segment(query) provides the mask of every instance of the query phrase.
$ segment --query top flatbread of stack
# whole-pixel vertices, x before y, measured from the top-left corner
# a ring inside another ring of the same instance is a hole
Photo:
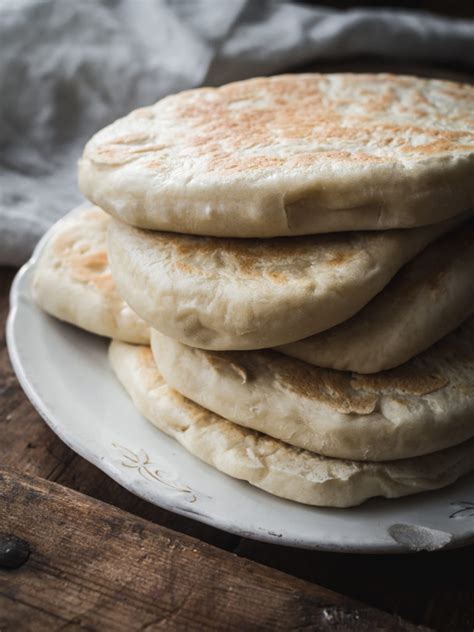
[[[111,218],[99,208],[87,205],[57,223],[36,264],[32,286],[32,294],[37,304],[46,312],[59,319],[96,334],[134,343],[147,343],[149,339],[149,327],[123,300],[118,293],[109,269],[106,242],[107,226]]]
[[[217,238],[174,234],[138,229],[118,220],[112,220],[109,227],[108,244],[110,267],[120,294],[131,307],[155,329],[188,345],[217,350],[267,348],[300,340],[341,323],[356,313],[381,291],[400,268],[439,236],[450,230],[464,218],[463,214],[452,219],[428,226],[406,230],[368,231],[261,240]]]
[[[111,214],[131,224],[145,228],[215,236],[254,237],[286,236],[346,230],[381,229],[423,225],[440,221],[474,206],[474,86],[438,80],[383,74],[298,74],[256,79],[228,84],[222,87],[191,90],[162,99],[152,106],[139,109],[97,133],[87,144],[80,165],[80,186],[86,197]]]

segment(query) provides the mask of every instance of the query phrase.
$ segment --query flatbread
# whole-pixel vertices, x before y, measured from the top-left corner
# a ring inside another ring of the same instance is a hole
[[[140,230],[117,220],[110,222],[108,244],[111,270],[119,292],[133,309],[156,329],[189,345],[209,349],[250,349],[271,347],[299,340],[339,324],[358,311],[384,287],[402,265],[411,259],[429,243],[452,228],[462,215],[455,219],[425,227],[407,230],[337,233],[326,235],[260,240],[210,238]]]
[[[118,294],[109,269],[106,242],[107,226],[111,218],[98,208],[89,205],[58,222],[35,267],[32,288],[32,294],[37,304],[45,311],[59,319],[96,334],[135,343],[149,343],[149,326],[136,314],[130,308]]]
[[[347,461],[323,457],[307,451],[298,449],[259,433],[238,426],[184,398],[166,384],[156,368],[149,348],[112,341],[109,356],[113,369],[139,411],[158,428],[175,439],[191,453],[218,470],[236,478],[244,480],[274,495],[311,505],[345,507],[356,505],[373,496],[399,497],[445,486],[474,468],[474,440],[432,455],[400,461],[382,463]]]
[[[202,406],[242,426],[254,429],[296,446],[327,456],[350,459],[378,461],[406,458],[430,453],[462,442],[474,436],[474,317],[429,349],[401,367],[384,372],[365,375],[320,368],[273,351],[211,352],[192,348],[152,330],[152,347],[159,371],[170,386]]]
[[[216,88],[202,88],[167,97],[152,106],[139,109],[97,133],[86,146],[79,168],[80,187],[86,197],[114,216],[138,227],[203,235],[241,237],[271,237],[351,230],[409,227],[437,222],[474,206],[474,86],[438,80],[383,74],[302,74],[252,79]]]
[[[372,373],[398,366],[429,347],[458,326],[474,312],[474,221],[470,221],[429,246],[401,269],[388,285],[360,311],[350,319],[335,327],[305,339],[277,348],[281,352],[318,366],[364,373]]]

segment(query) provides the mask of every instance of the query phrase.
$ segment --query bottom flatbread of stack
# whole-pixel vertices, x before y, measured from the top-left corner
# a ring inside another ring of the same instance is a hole
[[[297,448],[258,432],[242,427],[215,414],[179,394],[168,386],[157,369],[150,348],[112,340],[109,352],[110,361],[114,371],[140,413],[159,429],[175,439],[188,451],[221,472],[245,481],[274,495],[309,505],[337,507],[348,507],[357,505],[372,497],[379,496],[394,498],[443,487],[451,483],[474,468],[474,439],[441,451],[420,457],[384,462],[365,462],[336,459],[322,456],[306,450]]]

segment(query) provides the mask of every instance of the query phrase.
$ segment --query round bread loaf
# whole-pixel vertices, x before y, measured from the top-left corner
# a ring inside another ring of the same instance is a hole
[[[35,267],[32,285],[32,294],[38,306],[54,317],[96,334],[135,343],[148,343],[150,338],[149,327],[125,302],[118,293],[109,269],[106,238],[110,217],[98,208],[85,204],[61,220],[55,225]]]
[[[260,240],[210,238],[142,230],[116,220],[110,222],[108,240],[110,268],[121,296],[141,317],[161,332],[191,346],[217,350],[266,348],[293,342],[330,328],[350,318],[382,290],[400,268],[439,236],[450,230],[459,219],[455,218],[438,224],[406,230],[369,231]]]
[[[474,317],[426,351],[396,369],[365,375],[317,367],[273,351],[213,352],[192,348],[152,330],[152,347],[159,370],[169,385],[191,400],[233,422],[264,433],[298,447],[332,457],[374,461],[400,459],[431,453],[462,442],[474,436]]]
[[[310,505],[344,507],[356,505],[373,496],[399,497],[445,486],[474,468],[474,439],[440,452],[417,458],[381,463],[349,461],[329,458],[293,447],[263,434],[242,427],[214,414],[182,396],[167,385],[157,370],[149,347],[141,347],[113,341],[110,347],[109,356],[113,369],[139,411],[155,426],[178,441],[185,449],[218,470],[235,478],[242,479],[266,491],[278,496]]]
[[[371,373],[399,366],[432,345],[457,327],[474,312],[474,221],[471,220],[430,245],[400,270],[387,286],[353,317],[337,326],[305,339],[279,347],[279,351],[318,366],[364,373]]]
[[[138,227],[212,236],[263,237],[297,235],[336,231],[419,226],[440,221],[474,206],[474,86],[438,80],[383,74],[301,74],[252,79],[215,88],[201,88],[166,97],[154,105],[136,110],[97,133],[86,146],[79,167],[80,186],[86,197],[114,216]]]

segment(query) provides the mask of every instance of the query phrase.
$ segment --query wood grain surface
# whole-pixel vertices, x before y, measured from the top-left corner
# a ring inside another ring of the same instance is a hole
[[[231,559],[247,558],[315,584],[321,585],[429,628],[449,632],[471,632],[474,627],[474,547],[451,551],[405,555],[385,555],[365,556],[311,552],[247,540],[170,513],[139,499],[120,487],[99,470],[75,454],[56,437],[42,421],[19,387],[8,360],[3,325],[8,311],[8,290],[15,271],[2,269],[0,276],[0,464],[8,465],[24,473],[54,481],[63,488],[62,493],[68,495],[67,487],[90,497],[80,501],[93,503],[97,499],[135,515],[135,522],[141,518],[174,530],[238,555]],[[26,524],[26,505],[13,524],[14,528],[25,528],[14,535],[33,539],[34,546],[43,546],[41,537],[46,537],[49,529],[41,529],[36,540],[36,523]],[[80,601],[87,591],[73,578],[71,564],[68,570],[55,566],[51,573],[64,574],[76,587],[67,599]],[[0,499],[0,531],[5,532],[4,522],[17,506],[12,501],[5,517],[5,493]],[[52,528],[65,529],[57,532],[60,543],[70,537],[67,524],[58,525],[52,517],[45,522]],[[332,630],[356,630],[348,620],[336,619],[340,622]],[[17,613],[28,615],[30,606],[23,597],[24,605],[18,604]],[[80,623],[63,622],[67,629],[83,629]],[[23,571],[4,571],[9,579],[20,576]],[[74,562],[85,568],[92,562],[73,558]],[[52,493],[58,503],[61,490],[54,485]],[[305,629],[325,629],[312,626],[297,619]],[[42,616],[46,626],[51,620],[47,611]],[[40,566],[35,566],[42,577],[48,576]],[[119,600],[126,598],[114,584]],[[33,484],[38,487],[37,481],[30,483],[22,481],[19,486]],[[36,503],[34,511],[41,512],[41,503]],[[41,513],[33,514],[36,521],[41,520]],[[148,629],[159,629],[159,624],[155,623]],[[145,601],[151,597],[147,587]],[[164,621],[170,615],[162,611]],[[7,627],[5,621],[3,629],[24,629]],[[41,493],[50,493],[46,486]],[[102,597],[107,602],[109,592]],[[90,609],[96,607],[89,601]]]
[[[336,594],[326,589],[244,559],[132,515],[51,482],[23,475],[14,470],[0,468],[0,523],[4,531],[28,543],[31,553],[17,570],[0,569],[0,630],[24,623],[21,629],[44,630],[71,628],[110,630],[299,630],[303,629],[395,632],[416,630],[416,626]],[[18,604],[22,611],[22,619],[18,618]]]

